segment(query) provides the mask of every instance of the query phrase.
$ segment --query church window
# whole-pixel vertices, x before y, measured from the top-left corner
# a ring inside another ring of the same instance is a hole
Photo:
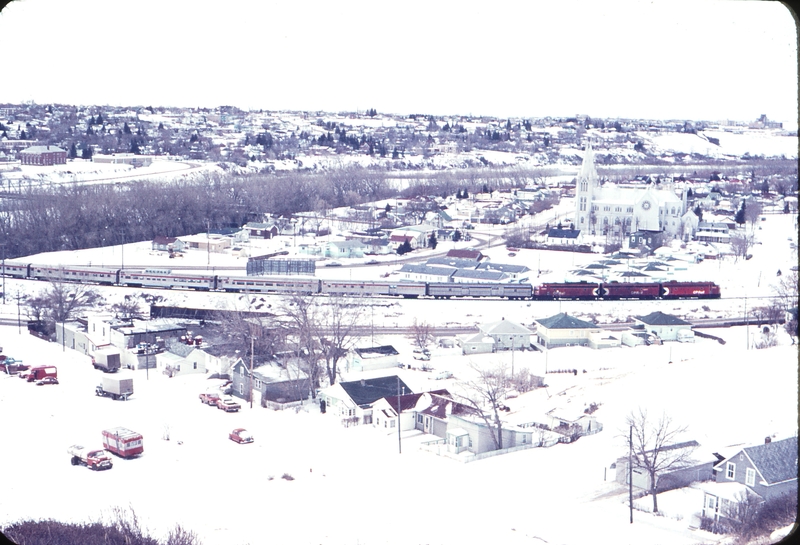
[[[616,208],[615,206],[615,212],[619,213],[620,211],[621,213],[621,207],[617,206]]]
[[[610,212],[610,206],[604,206],[604,211],[608,212],[609,210]]]
[[[672,215],[675,215],[676,211],[675,207],[672,207],[671,212]]]
[[[608,225],[609,221],[608,222],[608,217],[604,217],[603,220],[603,225],[606,226]]]
[[[580,218],[580,223],[583,224],[584,222],[584,218],[582,215]]]
[[[616,225],[620,225],[621,223],[620,219],[618,216],[616,219],[615,217],[614,224]]]
[[[633,207],[627,207],[626,212],[631,213],[633,212]]]

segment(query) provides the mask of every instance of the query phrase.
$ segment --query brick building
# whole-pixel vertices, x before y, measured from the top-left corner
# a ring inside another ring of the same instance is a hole
[[[32,146],[23,150],[19,154],[22,165],[45,165],[66,164],[67,152],[64,150],[55,146]]]

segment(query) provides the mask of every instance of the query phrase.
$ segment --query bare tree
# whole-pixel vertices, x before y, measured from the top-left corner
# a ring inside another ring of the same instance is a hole
[[[288,343],[292,346],[296,357],[301,363],[301,367],[308,377],[313,399],[316,399],[316,389],[321,386],[320,382],[323,372],[321,361],[319,338],[321,334],[319,330],[320,322],[318,303],[319,299],[304,295],[298,294],[285,301],[281,309],[281,316],[287,332]]]
[[[742,233],[737,232],[730,236],[730,240],[731,248],[735,257],[736,262],[740,258],[746,258],[754,243],[754,238],[752,234]]]
[[[421,350],[425,349],[428,344],[433,340],[433,336],[431,326],[426,321],[418,322],[415,317],[412,327],[412,338],[416,346]]]
[[[688,427],[674,425],[670,417],[664,413],[656,420],[650,420],[646,410],[639,407],[638,411],[631,412],[626,419],[627,426],[632,430],[632,442],[629,446],[632,452],[632,466],[644,470],[648,474],[650,481],[650,493],[653,499],[653,512],[658,513],[657,495],[659,476],[667,471],[679,469],[687,466],[690,461],[694,449],[689,445],[677,447],[676,439],[687,431]]]
[[[499,364],[492,368],[481,368],[471,362],[469,366],[476,375],[475,379],[462,382],[463,392],[456,397],[464,404],[472,408],[479,417],[483,420],[490,432],[496,451],[503,448],[502,430],[503,424],[500,414],[510,387],[510,382],[505,365]]]
[[[117,317],[124,320],[140,319],[144,317],[144,314],[141,308],[140,303],[135,296],[128,294],[124,296],[123,302],[112,305],[112,309]]]
[[[754,199],[748,199],[744,212],[745,221],[749,224],[751,233],[755,230],[755,226],[759,220],[761,216],[762,210],[762,205],[758,200]]]
[[[358,328],[360,324],[364,303],[358,299],[336,296],[331,296],[327,302],[327,307],[322,314],[323,321],[322,330],[323,334],[319,340],[322,355],[325,361],[327,376],[330,385],[334,385],[339,375],[338,363],[348,352],[352,348],[359,337]]]

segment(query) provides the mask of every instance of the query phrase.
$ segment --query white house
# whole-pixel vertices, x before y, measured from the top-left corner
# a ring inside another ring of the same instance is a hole
[[[639,325],[644,328],[647,333],[653,334],[662,340],[667,341],[677,341],[679,333],[683,339],[688,339],[686,331],[691,331],[692,325],[688,322],[677,317],[657,311],[644,316],[634,316],[634,321]]]

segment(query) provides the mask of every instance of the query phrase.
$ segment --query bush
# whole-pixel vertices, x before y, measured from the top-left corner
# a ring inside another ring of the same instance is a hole
[[[181,545],[202,545],[194,532],[186,530],[178,524],[170,531],[165,541],[160,541],[150,536],[146,530],[142,528],[133,509],[128,512],[118,508],[113,508],[110,521],[102,522],[65,523],[51,519],[43,520],[22,520],[5,527],[2,534],[17,545]]]

